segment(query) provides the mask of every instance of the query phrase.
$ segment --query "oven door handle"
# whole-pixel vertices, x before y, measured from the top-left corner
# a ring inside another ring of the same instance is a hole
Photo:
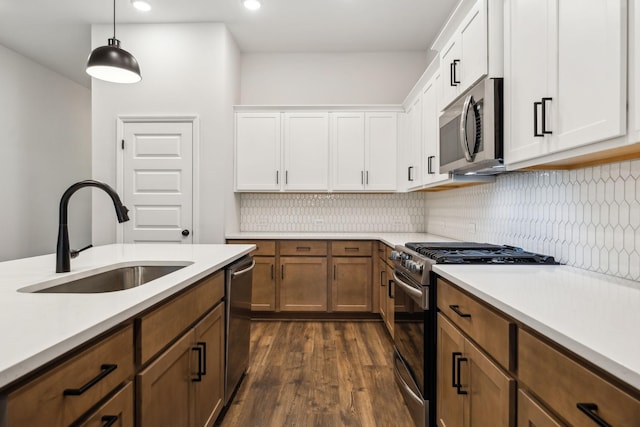
[[[399,278],[398,274],[394,270],[393,275],[395,284],[401,288],[404,291],[425,310],[426,306],[424,303],[424,298],[423,291],[417,289]]]
[[[473,148],[471,147],[468,139],[466,130],[470,113],[473,114],[473,119],[477,127],[477,118],[476,103],[472,95],[468,95],[465,100],[462,110],[459,131],[459,138],[462,149],[467,162],[473,162],[478,148],[479,142],[477,138],[477,128],[474,134]]]

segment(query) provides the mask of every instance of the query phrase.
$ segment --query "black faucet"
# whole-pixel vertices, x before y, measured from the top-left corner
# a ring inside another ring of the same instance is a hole
[[[70,263],[71,253],[68,234],[68,205],[70,197],[79,189],[85,187],[96,187],[105,191],[111,198],[114,204],[118,221],[120,223],[124,222],[129,220],[128,214],[128,209],[123,205],[118,195],[113,188],[106,184],[95,180],[85,180],[76,183],[69,187],[63,194],[60,202],[59,215],[59,226],[57,243],[56,262],[56,273],[70,272]]]

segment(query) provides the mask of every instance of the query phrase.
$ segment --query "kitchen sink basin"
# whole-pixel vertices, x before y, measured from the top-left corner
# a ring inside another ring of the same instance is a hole
[[[139,286],[176,271],[185,267],[187,265],[137,265],[133,266],[122,267],[100,273],[31,292],[40,293],[102,293],[125,290]]]

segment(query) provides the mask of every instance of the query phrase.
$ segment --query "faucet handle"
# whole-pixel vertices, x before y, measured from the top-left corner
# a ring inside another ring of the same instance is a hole
[[[78,250],[71,250],[70,253],[70,257],[72,258],[76,258],[80,253],[81,252],[90,248],[94,246],[91,244],[88,245]]]

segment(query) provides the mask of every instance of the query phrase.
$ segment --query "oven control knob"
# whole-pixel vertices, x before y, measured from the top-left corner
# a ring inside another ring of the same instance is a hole
[[[394,250],[394,251],[391,252],[390,259],[392,260],[396,260],[400,258],[400,252]]]

